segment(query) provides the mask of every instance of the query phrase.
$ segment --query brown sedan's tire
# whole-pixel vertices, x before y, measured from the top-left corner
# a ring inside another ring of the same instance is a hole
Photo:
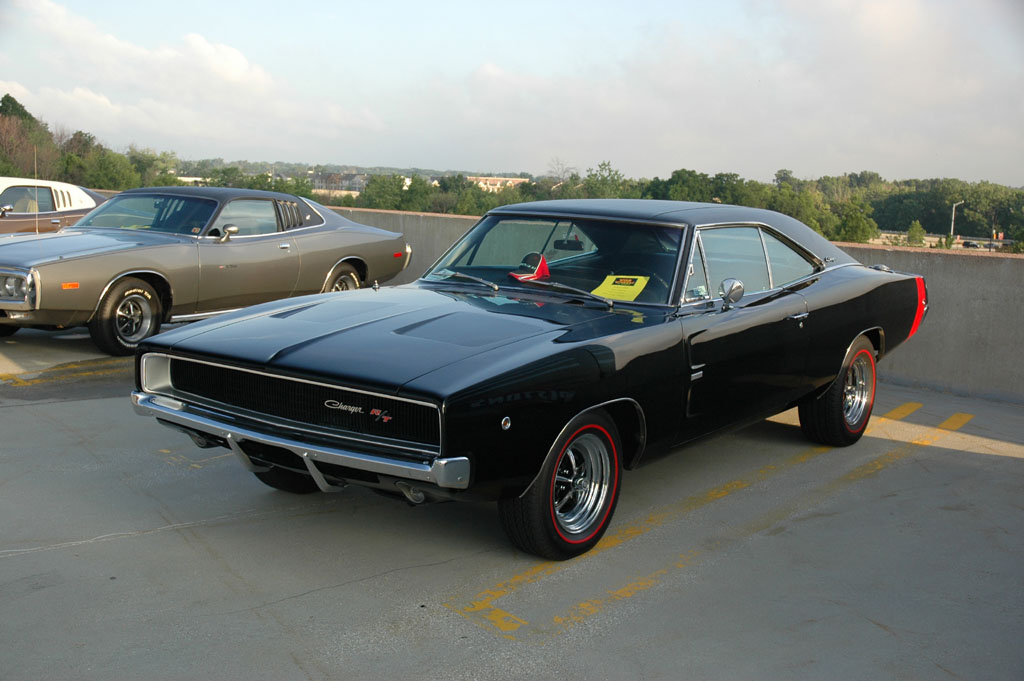
[[[20,327],[11,325],[0,325],[0,337],[7,337],[12,335],[18,331]]]
[[[361,286],[358,274],[354,268],[347,264],[341,264],[336,269],[333,276],[326,289],[329,292],[352,290],[359,289]]]
[[[102,300],[95,316],[88,326],[89,332],[95,344],[103,351],[112,355],[131,355],[141,340],[158,333],[161,323],[161,305],[160,300],[153,288],[147,283],[139,279],[125,278],[115,283]]]
[[[295,494],[307,494],[319,491],[318,486],[311,476],[276,467],[264,472],[255,472],[254,475],[263,483],[273,488]]]
[[[805,398],[799,405],[799,418],[802,430],[810,440],[832,446],[848,446],[859,440],[865,431],[872,412],[876,386],[876,373],[875,350],[868,338],[860,337],[852,346],[844,362],[842,374],[822,396],[816,399],[812,397]]]
[[[521,550],[553,560],[564,560],[585,553],[598,542],[610,523],[618,498],[622,467],[619,435],[614,423],[603,411],[593,411],[573,419],[552,447],[538,478],[521,497],[499,500],[499,513],[504,530],[514,544]]]

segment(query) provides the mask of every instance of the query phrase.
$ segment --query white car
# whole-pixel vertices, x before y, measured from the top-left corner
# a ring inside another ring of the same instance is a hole
[[[0,234],[23,232],[39,233],[56,231],[65,226],[73,224],[83,215],[105,201],[106,197],[94,191],[65,182],[8,177],[0,177]]]

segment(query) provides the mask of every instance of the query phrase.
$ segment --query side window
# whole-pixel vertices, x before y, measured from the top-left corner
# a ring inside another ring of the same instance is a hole
[[[695,242],[689,266],[686,287],[684,294],[684,302],[690,302],[710,298],[708,287],[708,282],[706,273],[704,257],[700,247],[700,237]]]
[[[760,230],[756,227],[728,227],[701,230],[700,237],[704,247],[711,295],[717,296],[722,282],[726,279],[732,278],[742,281],[746,292],[751,293],[770,289],[770,285],[766,258],[760,235]]]
[[[211,229],[223,233],[226,226],[235,225],[239,228],[238,236],[274,233],[278,231],[278,225],[276,212],[273,201],[257,199],[240,199],[229,202],[222,210]]]
[[[783,242],[764,230],[763,235],[772,277],[772,281],[775,287],[780,287],[809,275],[814,272],[814,266],[799,253]]]
[[[50,188],[39,187],[18,186],[6,188],[0,196],[0,205],[11,205],[14,213],[26,213],[49,212],[54,211],[54,203]]]

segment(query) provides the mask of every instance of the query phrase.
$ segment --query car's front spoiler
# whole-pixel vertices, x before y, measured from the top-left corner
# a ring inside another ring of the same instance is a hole
[[[253,463],[239,444],[245,440],[285,449],[300,457],[318,486],[326,492],[335,487],[327,482],[314,462],[320,461],[387,476],[434,484],[441,488],[466,489],[470,484],[470,463],[467,457],[438,458],[428,463],[411,462],[321,445],[313,446],[293,439],[276,436],[231,424],[226,424],[188,410],[187,405],[179,400],[135,390],[131,397],[136,413],[147,416],[152,416],[165,423],[224,442],[248,470],[262,471],[267,469]]]

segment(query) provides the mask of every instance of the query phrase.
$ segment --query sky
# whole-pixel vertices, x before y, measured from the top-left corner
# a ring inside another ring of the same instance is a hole
[[[584,172],[606,161],[629,178],[667,177],[680,168],[768,181],[783,167],[806,179],[871,169],[888,179],[948,177],[1024,187],[1024,3],[1020,0],[619,0],[494,2],[303,0],[299,2],[180,0],[158,3],[123,0],[0,0],[0,94],[9,93],[53,130],[86,130],[107,146],[123,152],[131,144],[188,159],[209,158],[542,174],[560,165]]]

